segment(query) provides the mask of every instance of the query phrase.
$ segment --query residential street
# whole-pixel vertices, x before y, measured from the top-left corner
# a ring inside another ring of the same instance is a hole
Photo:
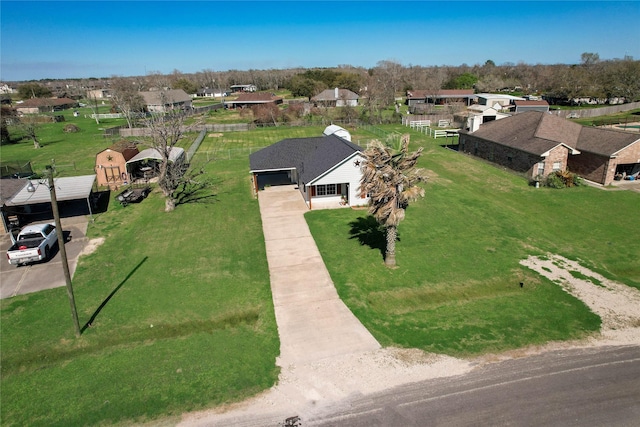
[[[481,366],[467,375],[421,382],[393,389],[371,396],[355,398],[344,408],[310,417],[303,425],[310,426],[467,426],[490,425],[539,426],[631,426],[640,423],[640,346],[629,346],[573,350],[547,353],[537,356]]]

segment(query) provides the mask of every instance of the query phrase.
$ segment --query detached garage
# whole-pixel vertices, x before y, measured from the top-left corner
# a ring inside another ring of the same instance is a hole
[[[16,217],[20,225],[40,220],[52,219],[51,204],[51,197],[48,182],[37,180],[21,180],[24,185],[12,196],[6,199],[2,207],[2,217],[5,230],[9,231],[8,223],[10,218]],[[87,214],[93,216],[91,197],[95,187],[96,175],[87,175],[83,176],[54,178],[57,199],[60,204],[61,216],[67,216],[82,215]],[[81,204],[71,204],[75,201]]]

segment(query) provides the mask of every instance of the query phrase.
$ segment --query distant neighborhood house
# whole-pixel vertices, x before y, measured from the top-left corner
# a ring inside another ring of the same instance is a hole
[[[8,94],[15,93],[16,91],[16,90],[12,88],[12,87],[5,83],[0,83],[0,94]]]
[[[257,90],[257,86],[252,84],[234,84],[236,85],[231,85],[230,88],[232,93],[241,92],[256,92]]]
[[[216,98],[220,98],[226,96],[227,96],[227,92],[220,89],[202,88],[201,89],[197,91],[196,96],[201,97]]]
[[[87,98],[91,100],[92,99],[102,99],[111,98],[112,96],[112,91],[109,89],[94,89],[92,90],[88,90],[87,93]]]
[[[279,97],[274,94],[265,92],[258,92],[256,93],[242,93],[234,100],[225,101],[226,105],[230,108],[239,108],[250,107],[255,105],[266,104],[271,104],[276,105],[284,103],[282,97]]]
[[[327,89],[315,96],[311,98],[311,101],[317,105],[319,104],[328,107],[358,106],[359,95],[347,89],[333,88],[335,89]]]
[[[484,105],[474,104],[467,108],[468,115],[467,122],[467,127],[472,133],[479,129],[480,125],[493,121],[509,117],[510,115],[499,111],[498,109]]]
[[[332,134],[327,136],[285,139],[250,155],[250,169],[255,193],[271,185],[296,185],[310,210],[330,203],[354,206],[367,205],[368,196],[360,191],[360,181],[362,174],[363,155],[358,145]]]
[[[484,105],[498,109],[507,108],[516,101],[525,101],[526,98],[503,94],[479,93],[481,94],[475,94],[479,105]]]
[[[25,114],[33,114],[59,111],[78,107],[78,102],[72,99],[66,98],[32,98],[20,103],[17,103],[15,108],[18,113]]]
[[[534,111],[549,112],[549,105],[547,101],[543,100],[514,100],[513,103],[515,109],[515,113],[520,113],[530,111]]]
[[[147,109],[150,112],[166,112],[175,109],[192,109],[192,98],[183,89],[172,89],[174,90],[156,91],[146,91],[138,92],[143,99]]]
[[[406,96],[406,104],[410,107],[414,106],[417,104],[424,104],[429,103],[438,105],[442,105],[455,102],[465,103],[468,107],[476,97],[473,89],[441,89],[432,91],[426,90],[408,90]]]
[[[591,181],[605,185],[610,184],[618,173],[640,170],[640,135],[619,131],[598,128],[584,127],[578,124],[556,116],[538,111],[529,111],[500,120],[492,121],[481,126],[473,133],[466,130],[460,131],[459,150],[480,157],[518,172],[524,172],[530,179],[543,178],[556,171],[569,170]]]

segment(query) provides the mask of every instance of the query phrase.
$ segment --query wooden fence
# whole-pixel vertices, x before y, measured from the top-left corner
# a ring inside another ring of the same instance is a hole
[[[634,102],[630,103],[617,105],[612,105],[604,107],[588,109],[564,110],[556,110],[552,113],[561,117],[566,118],[590,118],[613,114],[640,108],[640,102]]]

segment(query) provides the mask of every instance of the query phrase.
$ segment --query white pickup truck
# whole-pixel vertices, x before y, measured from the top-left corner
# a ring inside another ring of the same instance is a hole
[[[9,264],[16,265],[24,264],[48,259],[50,257],[51,249],[57,242],[57,234],[56,227],[51,224],[35,224],[24,227],[19,233],[16,239],[16,243],[7,250],[7,257]]]

